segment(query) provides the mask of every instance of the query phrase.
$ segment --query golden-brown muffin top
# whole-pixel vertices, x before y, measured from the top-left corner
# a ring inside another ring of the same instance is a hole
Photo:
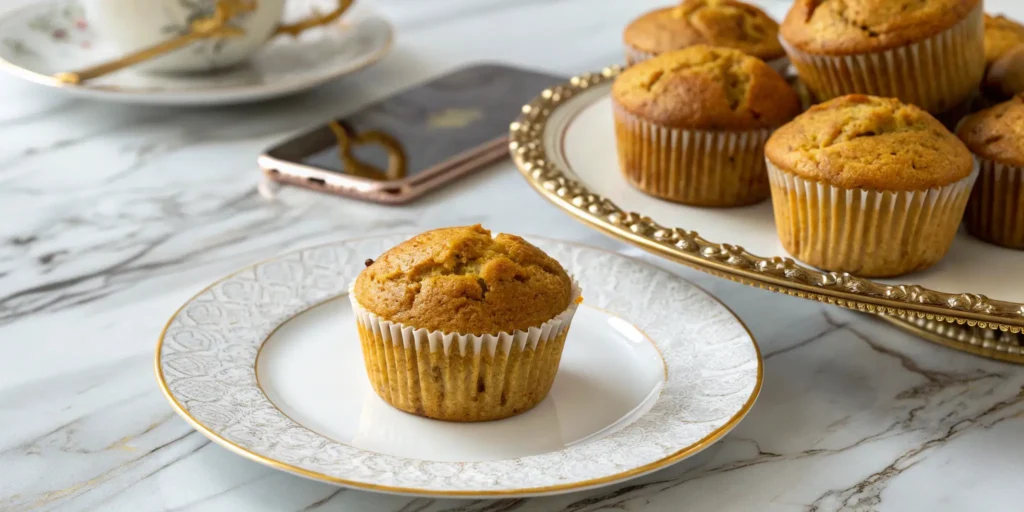
[[[384,319],[420,328],[465,334],[495,334],[539,326],[564,311],[573,299],[571,279],[559,263],[534,246],[518,236],[502,234],[492,238],[490,231],[476,225],[432,230],[416,236],[387,251],[360,273],[355,282],[354,293],[360,305]]]
[[[766,143],[765,152],[767,159],[776,166],[806,179],[848,189],[888,190],[894,191],[921,190],[948,185],[969,176],[973,169],[973,160],[970,153],[961,141],[932,116],[920,108],[893,99],[862,95],[847,95],[813,106],[791,122],[776,130]]]
[[[664,126],[679,128],[705,130],[748,130],[780,126],[800,112],[800,101],[795,91],[781,76],[762,61],[733,49],[697,45],[663,54],[627,68],[616,79],[612,88],[612,96],[620,108],[647,121]]]
[[[1024,167],[1024,93],[1014,97],[1010,100],[978,112],[966,118],[958,128],[957,134],[972,152],[984,158],[1008,165]]]
[[[984,43],[986,64],[990,64],[999,57],[1012,48],[1018,45],[1024,44],[1024,25],[1001,15],[991,16],[985,13],[984,20]]]
[[[734,0],[686,0],[677,6],[658,9],[648,12],[631,22],[624,31],[624,42],[629,46],[645,52],[658,54],[699,44],[733,48],[764,60],[771,60],[785,55],[778,39],[778,24],[759,8]]]
[[[981,0],[795,0],[780,28],[781,37],[790,45],[800,50],[814,54],[845,55],[885,50],[923,40],[950,28],[963,19],[979,4]]]

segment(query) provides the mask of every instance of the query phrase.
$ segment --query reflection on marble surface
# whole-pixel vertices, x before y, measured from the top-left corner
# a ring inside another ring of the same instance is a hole
[[[658,2],[606,2],[598,9],[583,0],[531,2],[440,0],[427,7],[406,0],[371,2],[395,21],[399,33],[395,52],[376,67],[302,95],[254,106],[198,110],[119,106],[67,99],[4,76],[0,78],[0,299],[0,463],[0,510],[210,511],[215,510],[522,511],[917,510],[1019,511],[1024,494],[1018,478],[1024,455],[1024,368],[980,359],[922,342],[863,315],[736,285],[663,263],[715,293],[744,319],[759,340],[766,359],[764,391],[750,415],[696,468],[675,467],[614,487],[548,498],[493,501],[418,499],[342,489],[284,474],[248,461],[210,443],[175,416],[153,382],[152,354],[157,334],[170,314],[198,289],[235,268],[297,247],[364,234],[480,222],[495,230],[547,235],[620,250],[627,248],[574,222],[529,190],[507,161],[403,208],[372,205],[287,188],[271,203],[256,194],[255,155],[278,140],[462,63],[479,60],[504,61],[560,73],[581,72],[622,60],[617,38],[623,21]],[[1018,2],[991,0],[988,9],[1024,15]],[[765,2],[776,17],[785,10],[785,2]],[[484,26],[488,40],[466,44]]]

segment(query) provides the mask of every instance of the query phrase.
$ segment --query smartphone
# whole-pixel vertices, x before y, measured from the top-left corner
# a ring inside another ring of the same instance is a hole
[[[546,88],[564,81],[563,77],[499,64],[478,64],[459,69],[401,92],[272,147],[258,158],[258,164],[267,179],[338,195],[387,204],[404,203],[470,172],[507,157],[508,127],[524,105]]]

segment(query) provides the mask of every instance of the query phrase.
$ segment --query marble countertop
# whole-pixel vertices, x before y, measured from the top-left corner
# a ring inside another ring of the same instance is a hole
[[[624,21],[659,2],[604,2],[598,10],[591,1],[440,0],[432,2],[381,0],[372,3],[395,22],[399,37],[393,53],[376,66],[304,94],[258,105],[197,110],[123,106],[72,99],[0,76],[0,377],[0,510],[211,511],[522,511],[945,510],[1018,511],[1024,502],[1024,368],[959,353],[918,340],[868,316],[722,281],[666,262],[661,264],[702,285],[736,310],[759,340],[765,359],[764,389],[751,414],[729,435],[690,464],[598,490],[537,499],[467,501],[390,496],[339,488],[278,472],[229,453],[196,432],[174,414],[154,382],[152,359],[156,338],[169,315],[199,288],[239,267],[296,248],[352,236],[479,222],[495,230],[551,236],[638,254],[625,246],[577,223],[532,192],[508,161],[498,164],[405,207],[384,207],[287,188],[272,202],[257,195],[255,156],[269,145],[308,126],[466,62],[501,61],[567,74],[591,70],[622,60],[617,39]],[[1006,10],[1017,0],[987,1],[990,10]],[[786,2],[763,2],[778,17],[785,11]]]

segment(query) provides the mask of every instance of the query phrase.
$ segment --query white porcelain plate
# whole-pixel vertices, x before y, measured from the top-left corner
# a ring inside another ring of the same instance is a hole
[[[64,84],[52,78],[53,73],[72,71],[117,58],[120,54],[104,36],[91,27],[80,4],[74,0],[42,1],[7,13],[0,20],[0,67],[22,78],[77,95],[120,102],[180,105],[224,104],[254,101],[302,91],[362,68],[382,58],[390,48],[393,31],[388,22],[357,3],[337,24],[310,30],[295,39],[279,36],[269,42],[247,63],[211,74],[149,74],[129,68],[79,85]],[[287,3],[289,15],[297,17],[309,12],[312,6],[321,4],[315,0],[294,0]]]
[[[374,394],[365,373],[347,289],[368,258],[374,258],[408,236],[391,236],[339,242],[296,252],[248,268],[215,283],[187,302],[168,323],[157,348],[156,367],[159,383],[177,412],[212,440],[253,460],[296,474],[341,485],[406,494],[495,497],[548,494],[595,487],[647,473],[692,456],[730,431],[750,409],[761,387],[762,371],[758,347],[747,329],[725,306],[696,286],[662,270],[614,253],[553,240],[530,238],[559,261],[582,283],[584,302],[572,324],[558,375],[549,396],[534,409],[510,419],[480,423],[449,423],[422,418],[393,409]]]

